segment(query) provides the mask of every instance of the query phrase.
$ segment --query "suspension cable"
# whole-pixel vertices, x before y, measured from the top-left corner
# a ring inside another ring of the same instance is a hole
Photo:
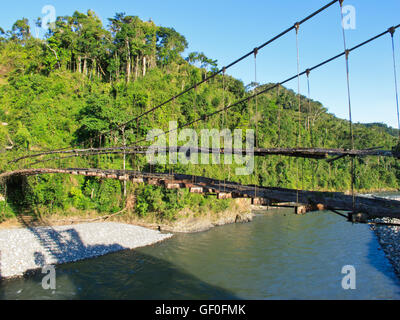
[[[224,67],[223,72],[223,106],[225,106],[225,73],[226,71]],[[224,166],[223,170],[224,176],[224,193],[226,189],[226,182],[225,167],[225,163],[226,159],[225,156],[226,155],[222,156],[224,160]],[[225,109],[225,111],[222,116],[223,116],[223,129],[225,129],[224,127],[228,126],[227,125],[227,112]],[[225,148],[225,142],[226,142],[224,138],[224,150]],[[221,157],[221,156],[222,155],[218,156]]]
[[[298,137],[297,144],[299,148],[301,145],[301,106],[300,85],[300,63],[299,44],[299,40],[298,35],[300,26],[299,23],[295,23],[296,39],[297,61],[297,86],[298,92],[297,90],[298,100]],[[296,168],[297,173],[296,184],[296,203],[299,204],[299,160],[297,157],[296,162]]]
[[[281,104],[278,105],[278,100],[280,97],[280,85],[278,85],[277,90],[277,100],[278,114],[278,146],[280,146],[281,132]]]
[[[343,22],[344,21],[343,8],[343,1],[345,0],[340,0],[339,3],[340,5],[341,21],[343,40],[345,53],[346,69],[347,86],[349,117],[350,131],[351,147],[354,151],[354,139],[352,119],[351,95],[350,88],[350,79],[349,62],[349,58],[350,50],[347,49],[345,29]],[[353,201],[353,212],[355,208],[355,194],[354,190],[355,184],[355,161],[354,157],[351,157],[351,189]]]
[[[354,148],[354,137],[353,133],[352,116],[351,100],[350,87],[350,83],[349,62],[349,58],[350,50],[347,50],[345,28],[343,24],[344,19],[343,10],[343,1],[345,0],[339,0],[341,17],[341,22],[343,39],[344,49],[345,51],[346,69],[347,84],[348,102],[349,120],[350,126],[351,146],[353,150]]]
[[[194,108],[194,114],[197,115],[195,114],[200,114],[200,111],[197,105],[198,101],[197,100],[197,86],[196,84],[193,92],[194,96],[193,100]],[[194,124],[194,129],[196,129],[196,124]]]
[[[224,69],[228,69],[247,58],[253,54],[254,49],[246,54],[224,67],[205,78],[194,85],[184,90],[163,102],[158,105],[123,123],[119,125],[115,128],[99,134],[104,135],[110,134],[111,132],[119,130],[122,126],[126,126],[133,122],[138,120],[143,117],[155,110],[163,107],[175,99],[180,97],[192,90],[196,88],[195,87],[207,82],[223,72]],[[299,22],[300,25],[310,20],[317,15],[330,7],[340,0],[333,0],[319,9],[315,11],[309,15]],[[291,26],[277,35],[272,38],[259,46],[257,49],[260,50],[284,36],[294,29],[294,26]],[[59,151],[66,150],[72,146],[76,146],[79,144],[73,144],[67,147],[51,150],[46,151]],[[83,143],[87,142],[89,140],[85,140]]]
[[[310,119],[311,111],[311,99],[310,80],[310,70],[308,69],[306,70],[307,82],[308,102],[308,112],[307,123],[308,129],[310,133],[310,146],[312,147],[314,146],[313,139],[313,131],[311,127]],[[315,172],[313,169],[313,164],[312,167],[312,185],[313,191],[315,188]]]
[[[298,75],[296,74],[276,84],[259,91],[252,95],[244,98],[223,108],[196,119],[183,124],[175,128],[163,133],[163,134],[167,134],[174,131],[187,127],[191,125],[195,122],[202,121],[213,116],[226,111],[230,109],[243,103],[248,102],[255,97],[270,91],[284,85],[285,84],[296,79]],[[338,59],[346,54],[346,51],[344,51],[318,64],[311,67],[300,73],[300,77],[306,74],[307,70],[312,71],[318,69],[327,64]],[[33,155],[20,157],[10,161],[9,163],[13,163],[28,158],[32,158],[47,155],[55,154],[59,153],[63,153],[63,151],[56,150],[52,151],[38,153]],[[387,30],[347,50],[349,52],[354,51],[383,36],[390,32]],[[135,143],[146,141],[146,139],[143,139],[128,145],[131,146]],[[45,160],[39,161],[35,163],[50,161],[52,159]],[[397,29],[400,27],[400,23],[393,28]],[[160,133],[153,138],[155,138],[161,135]]]
[[[256,95],[255,100],[255,119],[254,117],[255,125],[255,133],[256,131],[255,138],[256,138],[255,141],[256,148],[258,148],[258,98]],[[255,93],[257,93],[258,86],[257,79],[257,58],[258,50],[256,47],[254,50],[254,70],[255,88]]]
[[[394,80],[396,100],[396,105],[397,115],[399,134],[399,141],[400,139],[400,122],[399,103],[398,90],[397,77],[397,73],[396,60],[395,51],[394,34],[396,29],[393,27],[392,26],[389,30],[391,36],[392,48],[393,62],[394,76]]]
[[[297,59],[297,85],[298,93],[297,91],[298,99],[298,146],[302,145],[301,144],[301,105],[300,86],[300,64],[299,45],[299,40],[298,35],[300,26],[299,23],[295,24],[296,35],[296,39]]]
[[[307,128],[309,131],[311,135],[310,140],[310,145],[313,146],[312,132],[310,123],[311,107],[311,102],[310,85],[310,71],[308,68],[306,71],[307,80],[307,84],[308,102],[308,109],[307,124]]]
[[[255,144],[257,149],[259,145],[258,142],[259,139],[258,134],[258,97],[256,94],[255,99]],[[254,68],[255,88],[255,93],[257,93],[258,86],[257,79],[257,60],[258,48],[254,48]],[[255,167],[254,169],[256,178],[255,189],[255,199],[257,196],[257,182],[258,178],[257,169],[257,161],[255,158]]]

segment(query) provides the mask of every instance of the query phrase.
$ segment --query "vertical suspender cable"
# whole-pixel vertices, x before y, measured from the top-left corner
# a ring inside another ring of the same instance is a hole
[[[277,89],[277,97],[278,115],[278,147],[280,147],[280,142],[281,134],[280,129],[281,131],[281,107],[280,103],[278,106],[278,100],[280,96],[280,84],[278,84]]]
[[[276,102],[278,109],[278,136],[277,147],[282,147],[280,146],[281,136],[281,104],[279,104],[280,92],[280,83],[278,83],[277,88],[277,95]],[[279,155],[279,161],[281,161],[281,155]],[[277,182],[279,188],[279,178]],[[277,174],[276,176],[278,176]]]
[[[136,141],[138,141],[139,133],[139,122],[138,120],[140,119],[137,119],[136,122]],[[136,164],[137,166],[137,170],[140,171],[139,164],[139,160],[137,155],[135,155]]]
[[[310,70],[308,69],[306,70],[307,80],[307,84],[308,102],[308,109],[307,124],[307,128],[310,132],[312,134],[312,132],[310,124],[311,105],[310,90],[310,80],[309,78],[310,74]],[[312,145],[312,135],[311,136],[311,147]]]
[[[346,40],[345,29],[343,22],[344,21],[343,8],[343,0],[339,0],[341,17],[341,21],[342,29],[343,39],[345,54],[346,67],[347,87],[348,98],[349,114],[350,135],[351,143],[351,147],[354,151],[354,139],[352,119],[351,100],[350,83],[349,60],[349,55],[350,51],[347,48]],[[351,189],[353,201],[353,213],[355,209],[355,195],[354,191],[355,181],[355,161],[354,157],[351,157]]]
[[[259,145],[258,140],[258,96],[256,96],[255,99],[255,143],[257,149]],[[255,93],[257,93],[258,84],[257,83],[257,60],[258,48],[254,48],[254,64],[255,70],[254,68],[255,76]],[[257,190],[258,178],[257,161],[255,156],[255,173],[256,177],[255,190],[255,199],[257,196]]]
[[[350,51],[347,48],[345,32],[345,29],[343,23],[344,19],[343,12],[342,7],[343,9],[343,0],[339,0],[340,6],[341,17],[342,27],[343,39],[345,54],[346,66],[347,86],[348,97],[349,113],[350,128],[351,144],[353,150],[354,148],[354,139],[353,130],[352,119],[351,100],[350,87],[349,66],[349,55]]]
[[[256,96],[255,99],[255,123],[256,139],[255,144],[256,142],[256,147],[257,149],[259,145],[258,144],[258,96]],[[254,64],[255,82],[255,93],[257,93],[258,86],[257,79],[257,60],[258,48],[255,48],[254,51]]]
[[[223,71],[223,107],[225,107],[225,78],[226,70],[224,66]],[[225,126],[226,124],[227,110],[225,110],[223,116],[223,125]]]
[[[398,91],[397,76],[397,71],[396,62],[395,49],[394,38],[395,28],[393,27],[389,29],[389,30],[391,37],[392,47],[393,63],[394,73],[395,91],[396,99],[397,117],[399,133],[399,141],[400,139],[400,122],[399,103]]]
[[[297,57],[297,74],[298,94],[298,146],[302,145],[301,144],[301,105],[300,86],[300,63],[299,46],[299,42],[298,35],[300,26],[299,22],[295,24],[296,35],[296,39]]]
[[[298,147],[300,147],[301,141],[301,107],[300,86],[300,64],[299,43],[298,35],[299,31],[300,25],[298,22],[295,24],[296,38],[297,60],[297,73],[298,93],[297,91],[298,97],[298,139],[297,143]],[[299,204],[299,162],[297,157],[296,160],[297,173],[296,186],[296,203]]]
[[[174,115],[176,119],[177,116],[176,109],[175,96],[172,101],[173,105]],[[171,167],[171,176],[175,175],[174,174],[174,164],[172,163],[170,163]],[[178,146],[174,146],[172,147],[176,147]],[[169,156],[170,158],[170,153]],[[176,120],[178,120],[177,118]],[[178,126],[178,123],[177,124]]]
[[[93,146],[93,142],[91,137],[90,139],[90,147],[92,150]],[[89,159],[89,164],[91,162]]]
[[[223,71],[223,107],[225,107],[225,71],[226,71],[224,66]],[[225,156],[225,152],[223,156],[222,156],[224,160],[224,171],[223,169],[224,177],[224,193],[226,190],[226,184],[225,167],[225,160],[226,162]],[[226,127],[227,123],[227,118],[226,120],[227,114],[227,110],[225,110],[223,114],[223,125],[223,129],[225,129],[224,127]],[[224,138],[224,150],[225,148],[225,142],[226,142]]]
[[[308,109],[307,126],[310,133],[310,146],[312,147],[314,146],[313,139],[313,132],[311,126],[310,120],[311,108],[311,99],[310,80],[310,71],[308,68],[306,71],[307,78],[307,82],[308,102]],[[313,191],[315,188],[315,173],[313,169],[313,164],[312,167],[312,185]]]
[[[193,90],[194,94],[193,102],[194,104],[194,112],[196,118],[196,113],[197,115],[199,111],[197,107],[197,84],[195,84],[194,91]],[[194,129],[196,129],[196,123],[194,123]]]

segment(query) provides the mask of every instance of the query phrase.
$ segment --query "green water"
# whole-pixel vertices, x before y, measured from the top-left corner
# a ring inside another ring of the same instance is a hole
[[[369,226],[348,223],[343,218],[327,212],[310,213],[304,216],[297,216],[288,212],[270,213],[256,216],[252,223],[228,225],[197,234],[177,234],[171,239],[155,245],[131,251],[125,251],[89,260],[57,266],[57,290],[44,290],[41,285],[42,277],[41,273],[22,279],[5,281],[0,284],[0,299],[7,299],[400,299],[400,284]],[[341,270],[344,265],[353,265],[356,269],[356,290],[343,290],[341,285],[342,277]]]

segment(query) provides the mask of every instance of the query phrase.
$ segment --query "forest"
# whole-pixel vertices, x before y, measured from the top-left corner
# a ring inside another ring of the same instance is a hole
[[[186,53],[188,46],[185,36],[172,28],[158,26],[152,21],[143,21],[139,17],[118,13],[104,26],[96,14],[90,10],[86,13],[75,12],[72,16],[60,16],[42,40],[32,36],[29,21],[24,18],[15,22],[10,31],[0,29],[0,172],[31,167],[62,167],[126,169],[160,172],[172,171],[265,186],[332,191],[348,191],[351,187],[351,159],[345,158],[331,162],[278,156],[260,157],[255,160],[255,173],[248,176],[233,175],[235,165],[157,165],[150,167],[144,156],[136,155],[106,154],[60,159],[48,157],[35,164],[30,159],[11,164],[12,159],[39,151],[65,148],[102,147],[130,145],[141,139],[153,128],[168,130],[169,121],[173,120],[183,124],[221,109],[273,84],[245,83],[228,75],[219,74],[208,81],[137,121],[128,121],[201,81],[218,70],[218,62],[201,52]],[[13,178],[0,186],[6,200],[1,203],[0,221],[26,211],[34,214],[71,213],[91,210],[104,214],[121,210],[129,204],[134,214],[141,216],[154,213],[161,219],[173,219],[178,211],[186,207],[199,212],[225,210],[230,202],[177,190],[166,190],[152,186],[136,186],[109,179],[55,175],[45,175],[25,178]],[[351,148],[349,122],[332,115],[320,102],[300,96],[300,111],[296,93],[281,86],[246,102],[193,125],[196,130],[206,128],[257,129],[258,147],[299,147],[299,135],[302,147]],[[378,157],[364,157],[355,160],[355,189],[361,192],[399,189],[400,165],[397,159]],[[377,148],[392,149],[398,142],[398,130],[381,123],[361,124],[353,124],[355,149]]]

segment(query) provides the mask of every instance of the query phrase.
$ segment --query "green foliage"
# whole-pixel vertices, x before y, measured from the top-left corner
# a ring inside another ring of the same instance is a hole
[[[64,183],[67,178],[63,176],[59,175],[43,175],[41,176],[29,178],[29,188],[25,192],[24,199],[26,199],[24,204],[29,205],[34,207],[45,206],[51,209],[59,208],[64,209],[67,202],[68,195]]]
[[[22,148],[26,150],[29,150],[29,145],[31,141],[31,137],[29,132],[28,129],[19,122],[18,124],[18,128],[15,134],[14,138],[17,148]]]
[[[119,181],[108,179],[101,181],[97,191],[97,209],[101,212],[116,212],[120,210],[121,202],[121,186]]]
[[[173,220],[176,218],[176,214],[185,208],[193,211],[194,212],[221,212],[229,208],[230,204],[230,200],[220,200],[216,201],[214,197],[207,197],[203,195],[191,193],[186,189],[181,189],[169,190],[161,187],[149,185],[142,185],[136,189],[136,211],[140,216],[145,217],[149,214],[155,214],[158,218],[168,220]]]
[[[82,147],[108,147],[132,144],[144,138],[151,129],[158,128],[168,132],[170,119],[182,125],[213,112],[272,85],[245,84],[232,77],[219,75],[192,91],[135,121],[121,125],[186,89],[210,75],[217,67],[217,61],[209,58],[202,53],[190,53],[186,59],[181,55],[188,46],[185,37],[172,28],[157,26],[153,21],[143,21],[138,17],[119,13],[109,20],[109,25],[106,29],[93,11],[85,13],[76,12],[71,16],[58,17],[54,28],[50,29],[44,41],[31,37],[27,19],[18,20],[9,32],[0,29],[0,121],[7,125],[0,125],[1,171],[19,168],[30,163],[21,162],[16,165],[6,164],[9,160],[33,151],[64,148],[72,145]],[[282,87],[258,96],[257,115],[254,101],[242,103],[230,109],[226,114],[220,113],[194,126],[198,132],[203,128],[255,129],[257,121],[259,147],[297,147],[299,130],[301,135],[300,145],[306,147],[351,148],[348,121],[337,118],[318,102],[301,97],[300,129],[298,115],[298,98],[295,92]],[[330,164],[326,162],[274,156],[256,159],[254,175],[237,177],[234,173],[238,165],[181,165],[155,166],[152,170],[159,172],[173,171],[235,181],[245,184],[321,190],[350,190],[350,159],[340,159]],[[67,210],[72,208],[105,212],[116,212],[124,206],[123,185],[118,181],[106,179],[45,175],[26,179],[16,179],[8,183],[8,204],[2,210],[8,215],[24,208],[47,207],[53,209]],[[134,190],[128,182],[128,198],[131,192],[136,195],[135,205],[137,213],[142,216],[153,213],[164,219],[173,219],[180,210],[187,208],[196,212],[223,211],[231,204],[227,201],[190,193],[186,190],[167,190],[152,186],[142,186]],[[360,190],[399,188],[400,166],[396,159],[384,158],[364,158],[357,162],[356,187]],[[389,150],[397,144],[398,130],[376,123],[354,125],[355,147],[361,149],[381,146]],[[124,166],[122,154],[103,154],[82,158],[53,159],[49,157],[37,158],[50,160],[33,166],[42,167],[90,167],[120,169]],[[126,155],[125,168],[135,170],[150,170],[145,157]]]

